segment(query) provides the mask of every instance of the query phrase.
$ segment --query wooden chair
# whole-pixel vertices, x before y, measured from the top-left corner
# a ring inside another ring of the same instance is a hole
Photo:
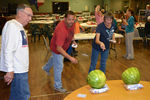
[[[36,42],[36,37],[38,34],[39,38],[40,41],[40,37],[42,33],[41,34],[41,30],[39,26],[37,25],[39,24],[31,24],[30,27],[30,33],[32,34],[31,37],[31,42],[33,37],[34,38],[34,42]]]
[[[134,36],[133,41],[139,41],[137,42],[142,41],[145,46],[146,37],[144,27],[139,27],[137,28],[138,32],[136,34],[136,31],[134,31],[136,35],[137,34],[139,35],[135,37]]]

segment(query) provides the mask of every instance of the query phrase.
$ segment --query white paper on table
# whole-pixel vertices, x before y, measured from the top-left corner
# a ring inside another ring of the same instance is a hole
[[[85,98],[86,96],[86,94],[78,94],[77,97]]]
[[[99,89],[95,89],[91,88],[90,91],[90,92],[95,94],[98,93],[103,93],[109,90],[108,85],[106,83],[105,86],[103,88]]]
[[[144,87],[142,84],[135,84],[131,85],[125,85],[125,88],[128,90],[136,90],[140,89]]]

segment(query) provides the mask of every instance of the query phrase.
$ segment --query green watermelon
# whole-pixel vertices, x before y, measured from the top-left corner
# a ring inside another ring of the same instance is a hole
[[[106,77],[104,73],[100,70],[95,70],[91,71],[88,75],[87,81],[90,86],[95,89],[99,89],[103,87],[104,87],[104,86],[106,82]]]
[[[124,83],[128,85],[131,84],[138,84],[140,81],[140,74],[139,70],[135,67],[131,67],[127,69],[122,73],[122,79]]]

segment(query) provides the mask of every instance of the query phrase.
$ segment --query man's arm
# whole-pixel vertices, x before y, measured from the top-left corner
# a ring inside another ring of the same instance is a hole
[[[75,58],[71,56],[67,53],[66,52],[61,46],[57,46],[57,51],[61,53],[59,54],[61,54],[66,58],[68,59],[73,63],[77,64],[78,62],[76,58],[75,60]]]
[[[4,61],[4,65],[2,66],[5,66],[7,70],[7,72],[5,76],[4,75],[4,79],[8,86],[12,81],[14,76],[14,64],[13,66],[14,62],[13,61],[14,57],[13,57],[18,44],[17,41],[18,41],[18,37],[19,36],[15,35],[19,33],[16,33],[16,28],[14,24],[13,23],[10,23],[6,24],[6,25],[4,29],[3,38],[2,44],[3,46],[2,50],[3,48]]]

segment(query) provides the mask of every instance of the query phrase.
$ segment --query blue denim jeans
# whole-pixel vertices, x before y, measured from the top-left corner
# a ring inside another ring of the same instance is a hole
[[[73,50],[72,46],[70,45],[66,52],[67,52],[70,56]]]
[[[52,52],[52,55],[45,66],[44,65],[44,70],[45,68],[47,72],[48,71],[52,68],[53,65],[54,69],[54,83],[55,81],[54,87],[57,88],[61,88],[62,86],[61,76],[63,69],[63,61],[64,57],[60,54],[55,54],[57,53]]]
[[[30,96],[30,93],[28,81],[28,73],[27,72],[25,73],[14,73],[14,78],[11,84],[11,86],[10,99],[8,100],[28,100]]]
[[[106,62],[108,58],[109,53],[109,49],[107,49],[104,51],[99,51],[93,48],[92,47],[92,51],[91,62],[89,72],[92,72],[90,71],[95,70],[98,58],[100,52],[101,56],[100,63],[100,70],[104,72],[105,74],[106,66]]]

